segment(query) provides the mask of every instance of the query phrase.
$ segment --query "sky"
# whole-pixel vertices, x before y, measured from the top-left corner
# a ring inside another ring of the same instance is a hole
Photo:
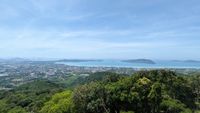
[[[0,0],[0,58],[20,57],[25,58],[58,58],[105,59],[134,59],[138,58],[161,59],[182,59],[180,60],[191,59],[200,60],[200,0]]]

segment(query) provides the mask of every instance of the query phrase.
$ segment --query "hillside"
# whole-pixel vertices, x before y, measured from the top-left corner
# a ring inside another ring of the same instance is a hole
[[[30,113],[28,112],[36,113],[198,113],[200,109],[200,78],[199,74],[191,75],[179,75],[175,72],[163,70],[152,70],[150,71],[140,71],[130,76],[126,75],[118,74],[107,72],[99,72],[91,74],[88,76],[72,77],[74,76],[69,77],[70,81],[65,81],[67,86],[63,87],[63,82],[59,83],[58,81],[54,82],[47,80],[37,80],[20,86],[8,91],[4,91],[0,93],[0,113]]]

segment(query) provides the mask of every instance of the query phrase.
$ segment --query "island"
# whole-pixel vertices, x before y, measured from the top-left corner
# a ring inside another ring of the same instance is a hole
[[[127,60],[122,60],[122,62],[134,63],[145,64],[156,64],[153,60],[147,59],[131,59]]]
[[[173,62],[177,62],[190,63],[200,63],[200,61],[196,60],[173,60]]]
[[[192,63],[200,63],[200,61],[196,60],[186,60],[183,62]]]
[[[61,59],[63,60],[58,60],[55,62],[99,62],[103,60],[99,60],[95,59],[97,60],[89,59]]]

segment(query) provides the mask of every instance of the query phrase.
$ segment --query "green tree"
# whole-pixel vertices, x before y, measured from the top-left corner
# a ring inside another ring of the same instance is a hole
[[[52,96],[51,100],[45,103],[40,112],[43,113],[73,113],[73,106],[72,99],[71,95],[72,97],[72,92],[70,91],[63,91],[65,92],[58,93]]]
[[[148,97],[150,101],[151,109],[151,111],[153,113],[159,113],[160,111],[160,104],[162,100],[161,85],[161,84],[157,82],[155,83],[151,86],[150,94],[149,92]]]
[[[12,109],[7,112],[9,113],[27,113],[25,109],[21,107],[16,107],[12,108]]]
[[[97,82],[93,82],[79,87],[75,89],[73,97],[73,101],[75,105],[76,112],[79,113],[104,113],[102,112],[107,111],[106,102],[106,94],[104,86],[104,84]]]
[[[178,100],[173,99],[169,98],[168,99],[164,99],[161,104],[161,108],[162,112],[167,113],[192,113],[192,111],[190,109],[186,108],[186,106]]]

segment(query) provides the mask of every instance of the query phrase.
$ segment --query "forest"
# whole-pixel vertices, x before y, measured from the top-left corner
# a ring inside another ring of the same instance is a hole
[[[71,83],[65,83],[65,84],[53,81],[46,80],[42,79],[22,85],[11,90],[5,91],[0,91],[0,113],[200,113],[200,74],[196,73],[189,75],[180,74],[173,71],[165,70],[148,70],[150,71],[142,70],[144,71],[139,71],[131,75],[119,74],[108,72],[100,72],[94,73],[84,77],[83,76],[77,77],[67,81]]]

